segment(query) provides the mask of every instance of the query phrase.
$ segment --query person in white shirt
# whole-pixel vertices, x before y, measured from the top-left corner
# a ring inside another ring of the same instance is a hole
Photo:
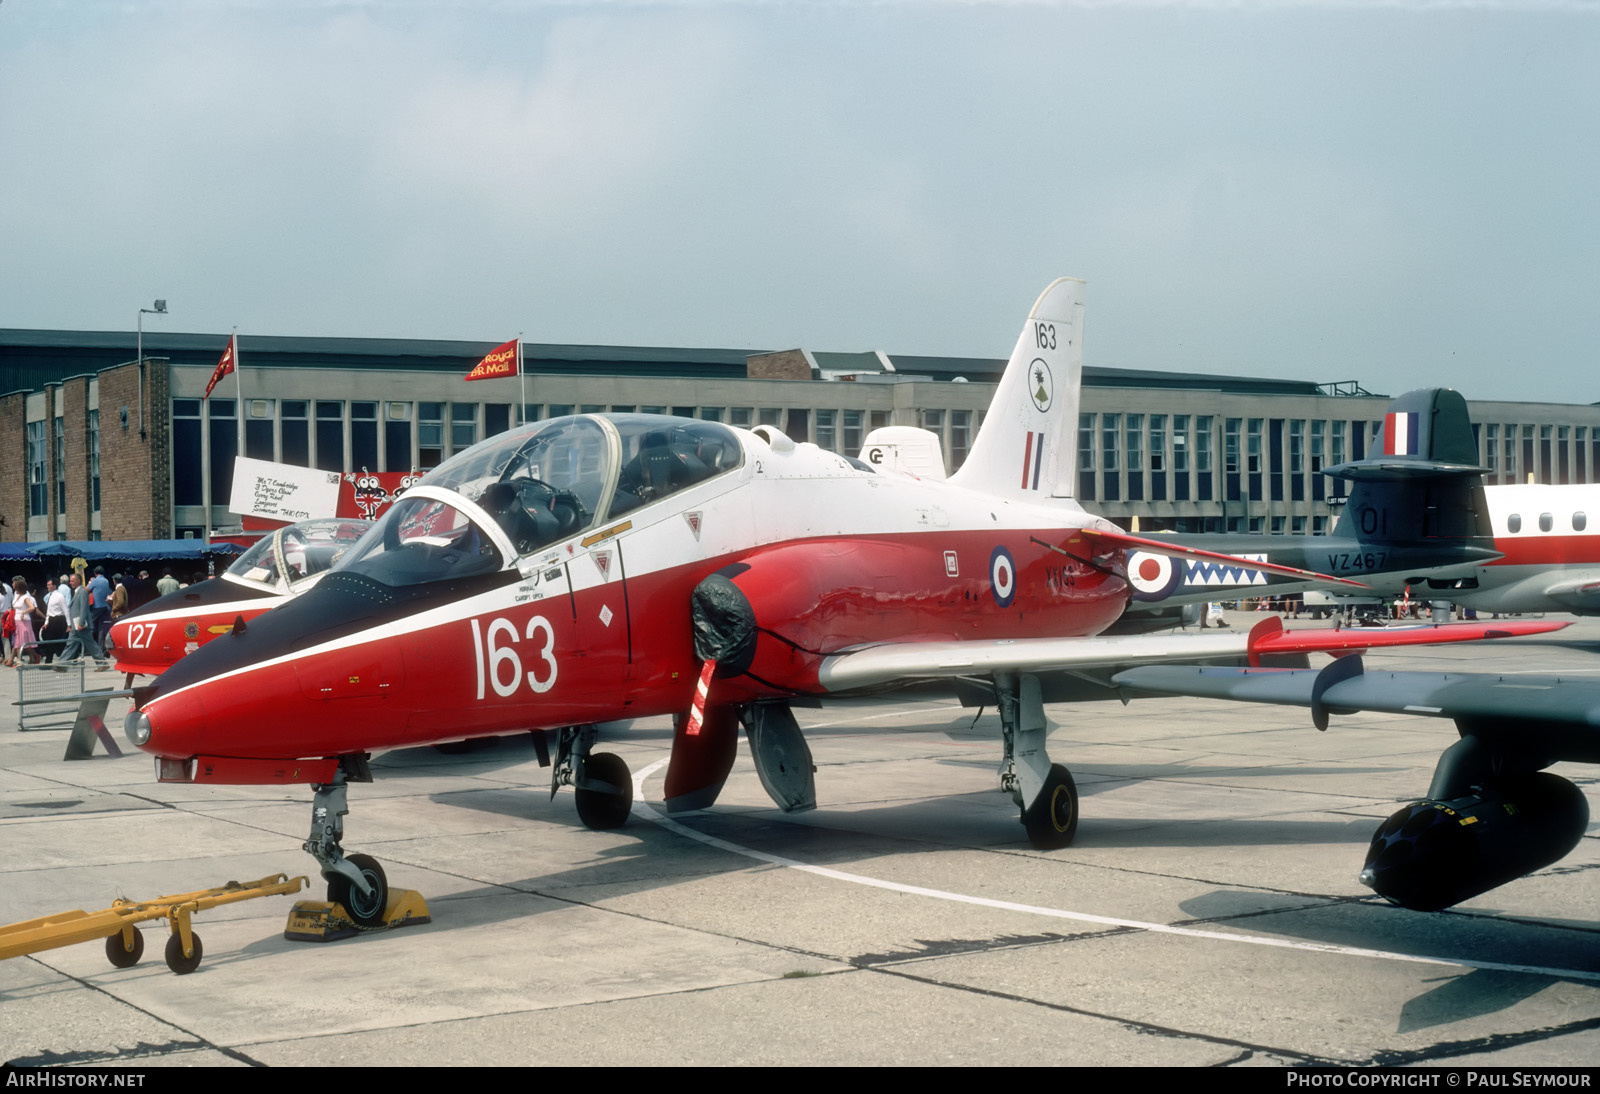
[[[58,615],[64,619],[67,617],[71,593],[68,575],[63,574],[53,584],[53,590],[47,599],[47,619]]]
[[[46,621],[40,633],[40,649],[43,663],[52,663],[64,647],[68,634],[68,623],[67,619],[71,593],[68,576],[62,574],[58,581],[49,581],[49,592],[46,598]]]

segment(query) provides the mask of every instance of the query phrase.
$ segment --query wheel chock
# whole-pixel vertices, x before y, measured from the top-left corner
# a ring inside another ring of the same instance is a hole
[[[431,916],[422,895],[414,890],[391,889],[381,924],[369,927],[358,926],[341,903],[325,901],[299,901],[291,909],[284,933],[285,940],[303,942],[330,942],[362,934],[430,923]]]

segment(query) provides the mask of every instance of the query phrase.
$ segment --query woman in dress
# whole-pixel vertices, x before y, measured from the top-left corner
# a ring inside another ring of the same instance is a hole
[[[33,614],[37,606],[24,578],[17,576],[13,582],[14,595],[13,606],[14,627],[13,632],[13,647],[17,661],[27,661],[32,654],[32,660],[37,661],[37,643],[34,627]]]

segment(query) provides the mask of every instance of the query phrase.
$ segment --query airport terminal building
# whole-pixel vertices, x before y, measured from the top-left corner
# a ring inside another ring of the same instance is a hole
[[[677,414],[741,425],[774,424],[796,439],[855,456],[869,430],[886,425],[919,426],[939,434],[948,471],[965,460],[1005,360],[818,351],[523,344],[525,379],[463,380],[492,344],[460,341],[240,336],[238,372],[204,393],[229,336],[146,332],[139,357],[132,332],[0,330],[0,449],[17,472],[0,477],[0,541],[182,538],[239,525],[228,509],[235,455],[341,472],[422,470],[518,422],[578,412],[631,411]],[[1076,495],[1090,509],[1142,530],[1317,532],[1332,529],[1344,486],[1320,470],[1365,455],[1393,393],[1373,394],[1353,382],[1336,384],[1085,366],[1076,448]],[[1467,390],[1480,458],[1492,482],[1593,483],[1600,475],[1600,405],[1472,401]]]

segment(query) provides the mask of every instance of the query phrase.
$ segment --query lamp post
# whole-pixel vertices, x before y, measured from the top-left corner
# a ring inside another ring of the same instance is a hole
[[[144,361],[142,353],[142,318],[144,314],[167,315],[167,303],[165,299],[156,299],[152,308],[140,308],[136,320],[137,390],[139,409],[139,438],[144,439],[146,434],[143,416],[143,403],[142,382],[144,367]]]

